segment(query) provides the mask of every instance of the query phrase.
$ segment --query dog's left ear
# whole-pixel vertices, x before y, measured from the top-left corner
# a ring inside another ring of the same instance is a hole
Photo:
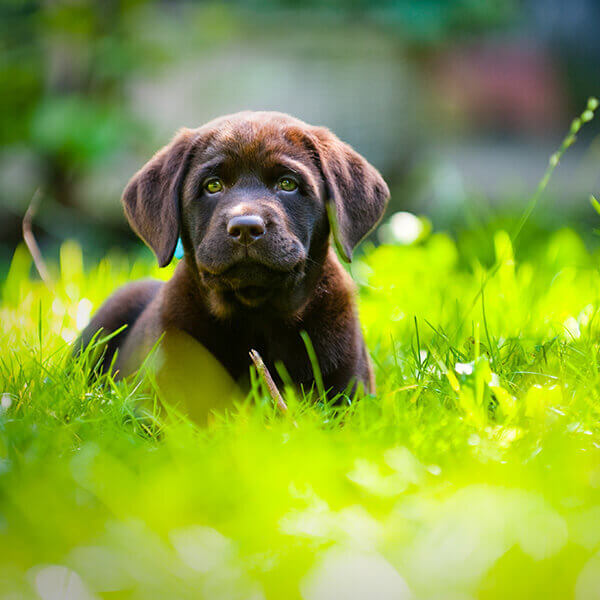
[[[134,231],[155,252],[160,268],[168,265],[172,260],[179,235],[179,206],[181,189],[188,170],[191,155],[193,150],[194,132],[184,128],[176,136],[172,142],[155,154],[153,158],[132,177],[123,194],[122,200],[127,218]]]
[[[342,142],[326,128],[313,128],[311,132],[327,194],[326,203],[332,234],[339,253],[345,261],[350,262],[354,249],[360,242],[377,224],[383,215],[390,195],[388,187],[379,172],[364,158],[356,152],[347,144]]]

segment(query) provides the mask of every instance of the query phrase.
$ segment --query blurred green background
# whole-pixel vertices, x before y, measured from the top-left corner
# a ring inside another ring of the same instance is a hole
[[[390,211],[406,210],[428,215],[435,228],[451,228],[460,239],[461,231],[508,213],[530,195],[571,121],[600,83],[600,39],[594,26],[600,21],[600,4],[594,0],[452,1],[365,0],[216,2],[81,0],[51,2],[3,0],[0,4],[0,272],[4,272],[21,235],[21,219],[37,187],[44,191],[35,231],[44,254],[54,259],[63,239],[79,239],[88,258],[98,258],[114,247],[142,249],[123,218],[119,197],[129,177],[181,126],[195,127],[218,115],[244,109],[283,110],[314,124],[327,125],[375,164],[391,184],[393,198]],[[588,131],[563,160],[544,205],[526,234],[531,237],[564,224],[583,224],[591,243],[593,218],[586,196],[598,189],[600,144]]]

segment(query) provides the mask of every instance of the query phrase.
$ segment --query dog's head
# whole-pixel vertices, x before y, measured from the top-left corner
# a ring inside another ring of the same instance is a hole
[[[317,279],[328,249],[330,230],[342,257],[349,262],[354,248],[382,217],[389,194],[387,185],[374,167],[325,128],[313,127],[284,114],[268,112],[244,112],[217,119],[198,129],[180,131],[171,143],[157,153],[130,181],[123,195],[125,211],[131,226],[154,252],[161,267],[172,260],[178,237],[182,238],[187,260],[197,272],[201,282],[209,291],[210,305],[216,315],[225,316],[238,309],[264,307],[293,314],[305,302]]]

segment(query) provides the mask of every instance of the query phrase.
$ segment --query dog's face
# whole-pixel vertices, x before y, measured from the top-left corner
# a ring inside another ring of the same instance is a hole
[[[375,169],[327,130],[310,126],[294,118],[278,113],[244,112],[215,120],[196,130],[183,130],[131,180],[123,196],[125,210],[132,227],[155,252],[162,267],[171,261],[178,236],[182,238],[188,263],[197,271],[200,284],[206,288],[211,309],[216,316],[226,317],[237,311],[264,309],[292,315],[305,303],[318,278],[327,251],[330,230],[343,257],[349,260],[354,247],[375,225],[384,211],[388,196],[387,186]]]
[[[238,305],[253,308],[265,304],[274,305],[281,310],[292,310],[293,306],[302,302],[302,284],[311,271],[309,267],[322,259],[328,235],[327,217],[319,175],[304,144],[301,131],[289,126],[289,119],[284,120],[247,115],[222,119],[207,126],[189,169],[182,192],[181,232],[186,248],[194,258],[201,280],[210,291],[211,306],[218,312],[229,312]]]

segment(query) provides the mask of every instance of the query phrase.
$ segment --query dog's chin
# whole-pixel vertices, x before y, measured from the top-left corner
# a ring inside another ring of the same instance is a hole
[[[291,295],[304,276],[303,263],[299,263],[290,268],[284,270],[275,268],[253,261],[241,261],[217,273],[201,270],[201,279],[208,289],[211,307],[215,315],[224,317],[230,316],[245,309],[256,309],[274,307],[285,305],[285,298]]]
[[[249,308],[256,308],[264,304],[270,298],[274,291],[273,289],[259,286],[253,286],[251,285],[246,287],[236,288],[231,293],[240,304]]]

